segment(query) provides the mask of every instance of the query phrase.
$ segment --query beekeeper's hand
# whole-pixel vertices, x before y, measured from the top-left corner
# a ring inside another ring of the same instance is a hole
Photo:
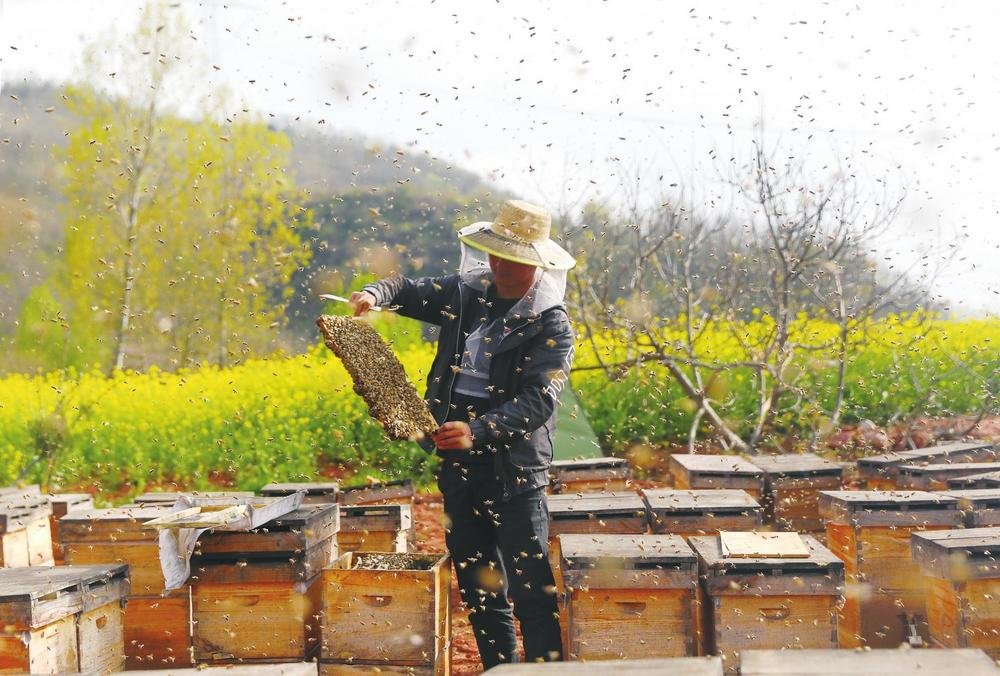
[[[470,426],[467,423],[458,421],[445,422],[439,429],[430,436],[438,449],[445,450],[470,450],[473,446],[473,437]]]
[[[355,291],[350,295],[349,300],[354,310],[354,316],[362,316],[368,313],[376,304],[376,298],[370,292],[364,291]]]

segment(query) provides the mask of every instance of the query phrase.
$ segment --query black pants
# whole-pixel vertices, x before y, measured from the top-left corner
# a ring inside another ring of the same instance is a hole
[[[550,661],[563,659],[556,592],[548,555],[548,513],[543,487],[514,495],[506,503],[501,500],[501,486],[491,467],[444,461],[437,481],[443,494],[446,519],[446,542],[452,557],[462,598],[470,611],[470,618],[484,670],[500,663],[518,661],[513,616],[520,622],[526,660],[530,662],[541,660]],[[508,596],[513,602],[513,611]]]

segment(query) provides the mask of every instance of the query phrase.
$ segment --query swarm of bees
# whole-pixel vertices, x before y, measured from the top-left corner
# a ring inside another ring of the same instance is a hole
[[[370,415],[381,423],[389,440],[418,440],[432,433],[438,426],[425,403],[407,377],[404,368],[390,347],[367,322],[348,317],[323,315],[316,322],[324,338],[325,344],[340,358],[353,381],[355,391],[368,403]]]

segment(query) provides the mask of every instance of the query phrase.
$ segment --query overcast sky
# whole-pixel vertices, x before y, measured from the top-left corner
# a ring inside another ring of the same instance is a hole
[[[906,262],[934,243],[942,251],[957,243],[960,254],[938,286],[957,312],[1000,311],[1000,220],[998,214],[1000,76],[1000,5],[981,2],[734,2],[454,1],[355,2],[248,0],[218,2],[185,0],[174,4],[187,14],[216,81],[259,110],[403,144],[446,157],[528,198],[554,206],[577,203],[582,197],[613,197],[618,177],[639,167],[644,182],[695,186],[706,203],[718,186],[716,165],[747,154],[757,121],[763,118],[769,139],[780,140],[785,154],[806,157],[817,171],[834,161],[872,179],[900,166],[908,186],[906,209],[885,252]],[[134,24],[141,3],[38,0],[0,0],[0,64],[5,82],[71,79],[78,71],[82,46],[115,24],[126,30]]]

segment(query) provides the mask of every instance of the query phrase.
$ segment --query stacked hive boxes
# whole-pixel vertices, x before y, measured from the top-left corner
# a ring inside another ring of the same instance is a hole
[[[700,610],[697,589],[698,572],[696,556],[682,537],[674,535],[564,535],[558,536],[562,560],[561,570],[566,590],[565,596],[568,644],[565,648],[570,660],[596,660],[635,657],[668,657],[697,655],[699,650]]]
[[[407,673],[443,676],[450,673],[451,620],[450,611],[450,562],[447,556],[432,554],[378,553],[346,553],[323,572],[322,589],[323,612],[320,673],[324,675],[362,673]]]
[[[840,614],[840,647],[895,647],[905,642],[917,643],[929,639],[925,607],[927,593],[925,583],[916,565],[911,561],[910,536],[915,531],[952,529],[962,524],[962,516],[955,498],[924,492],[854,491],[821,492],[820,511],[827,520],[828,546],[845,562],[847,587],[845,602]]]
[[[675,489],[716,489],[720,488],[745,490],[756,500],[760,501],[764,493],[764,473],[759,467],[738,456],[720,455],[675,454],[670,456],[670,471],[673,477]]]
[[[157,531],[144,528],[144,523],[166,515],[171,508],[163,503],[71,512],[59,520],[59,540],[66,563],[76,565],[107,563],[127,564],[131,587],[124,622],[126,664],[131,668],[163,668],[192,664],[190,588],[186,587],[164,594],[164,580],[160,564]]]
[[[128,588],[125,565],[24,567],[0,570],[0,672],[29,673],[105,673],[122,670],[123,660],[122,604]]]
[[[763,503],[765,519],[779,530],[801,532],[815,532],[824,530],[825,524],[818,511],[818,493],[823,490],[840,490],[843,482],[843,467],[813,454],[806,453],[777,456],[758,456],[752,462],[764,472],[764,494]]]
[[[949,480],[958,479],[968,476],[1000,471],[1000,463],[943,462],[926,464],[904,464],[897,467],[896,481],[897,487],[902,490],[910,489],[932,491],[945,490],[949,485]]]
[[[0,566],[7,567],[30,566],[48,566],[54,564],[50,519],[53,511],[48,497],[40,493],[39,486],[29,486],[24,488],[8,488],[0,489]]]
[[[993,462],[998,459],[995,448],[990,443],[973,442],[942,445],[909,451],[894,452],[861,458],[857,462],[859,476],[865,483],[868,490],[892,490],[896,488],[899,468],[904,465],[984,462]]]
[[[58,521],[68,513],[90,510],[94,508],[92,495],[85,493],[68,493],[66,494],[53,494],[49,496],[52,512],[50,519],[50,535],[53,545],[53,553],[55,564],[61,564],[65,562],[59,540]]]
[[[736,531],[752,531],[761,527],[763,512],[761,506],[746,491],[732,489],[696,490],[644,489],[642,494],[653,533],[670,533],[684,536],[717,534],[721,530]]]
[[[552,493],[567,493],[609,491],[623,491],[629,488],[631,480],[631,469],[624,458],[602,457],[579,460],[564,460],[554,461],[550,467],[550,489]]]
[[[989,489],[952,490],[939,492],[940,494],[958,500],[958,508],[962,515],[962,520],[966,528],[974,528],[994,526],[1000,526],[1000,489],[991,488]]]
[[[1000,658],[1000,527],[987,527],[912,533],[912,558],[926,577],[928,629],[932,645],[951,648],[982,648],[994,658]]]
[[[844,563],[812,537],[807,535],[800,538],[808,550],[804,557],[736,555],[723,550],[719,536],[698,536],[689,538],[689,543],[698,555],[705,622],[705,652],[722,655],[728,671],[737,669],[742,651],[758,648],[837,648],[837,608],[842,598],[844,578]]]
[[[220,663],[287,660],[296,661],[313,658],[319,650],[319,611],[321,570],[337,558],[338,505],[314,503],[305,504],[253,531],[216,531],[205,533],[199,538],[191,564],[191,578],[194,658],[197,662]]]

